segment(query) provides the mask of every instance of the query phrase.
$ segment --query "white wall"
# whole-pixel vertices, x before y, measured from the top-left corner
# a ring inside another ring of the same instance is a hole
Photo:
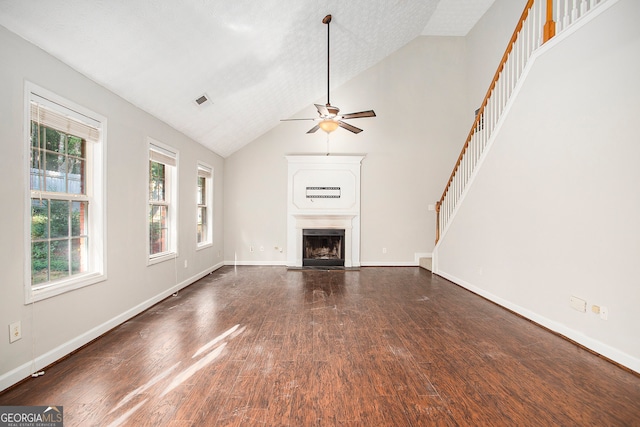
[[[640,373],[640,285],[637,266],[640,258],[640,147],[636,122],[640,113],[640,3],[634,0],[621,0],[565,39],[556,39],[543,48],[472,186],[437,250],[439,273],[552,329]],[[578,312],[569,306],[571,295],[587,300],[587,313]],[[609,308],[608,321],[590,311],[593,304]]]
[[[84,77],[29,43],[0,27],[0,56],[4,60],[0,71],[0,144],[2,151],[0,158],[2,208],[0,214],[0,331],[4,331],[0,336],[0,390],[31,374],[31,356],[37,357],[36,368],[52,362],[155,302],[222,264],[222,242],[223,159],[181,134]],[[107,281],[51,298],[31,305],[24,305],[24,254],[25,235],[23,199],[25,195],[23,147],[24,80],[32,82],[108,118],[107,165]],[[150,136],[179,150],[179,256],[176,263],[167,262],[147,267],[147,207],[146,202],[148,159],[146,138]],[[214,166],[215,201],[214,246],[196,252],[195,213],[196,170],[198,160]],[[7,332],[9,323],[21,320],[23,339],[9,345]],[[188,260],[188,268],[184,268],[184,260]]]
[[[467,98],[469,103],[465,110],[469,130],[475,117],[474,112],[480,107],[502,58],[518,21],[524,10],[527,0],[496,0],[486,13],[466,36],[466,46],[467,50],[466,69]]]
[[[356,136],[340,128],[330,135],[330,152],[336,154],[366,154],[362,164],[361,201],[361,265],[416,265],[415,253],[431,253],[435,235],[435,216],[428,209],[439,197],[468,131],[464,118],[465,93],[464,38],[441,38],[419,37],[380,63],[331,93],[331,99],[344,113],[369,109],[374,109],[378,117],[352,120],[352,124],[365,130]],[[327,136],[321,131],[311,135],[305,133],[314,123],[302,121],[283,123],[226,159],[225,178],[225,256],[226,262],[281,264],[286,262],[286,253],[274,249],[286,246],[287,164],[284,155],[327,153]],[[317,117],[316,108],[311,105],[295,117]],[[265,251],[249,252],[249,246],[264,247]],[[325,80],[325,75],[319,72],[318,79]]]

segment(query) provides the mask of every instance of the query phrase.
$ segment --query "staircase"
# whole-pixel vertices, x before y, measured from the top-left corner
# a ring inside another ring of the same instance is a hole
[[[532,55],[542,44],[571,27],[600,5],[614,0],[529,0],[519,20],[476,117],[440,199],[436,204],[436,246],[445,233],[466,193],[494,138],[501,125],[504,114],[510,106],[510,101],[518,91],[519,84],[527,72]]]

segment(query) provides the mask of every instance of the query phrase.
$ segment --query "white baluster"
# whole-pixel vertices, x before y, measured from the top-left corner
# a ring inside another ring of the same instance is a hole
[[[563,29],[569,26],[571,22],[570,21],[570,13],[569,0],[565,0],[564,14],[563,21]]]
[[[571,13],[571,23],[574,23],[578,18],[578,1],[580,0],[574,0],[573,3],[573,7]]]
[[[469,157],[468,153],[465,153],[464,161],[465,163],[465,168],[464,175],[465,173],[464,180],[464,187],[466,187],[467,186],[470,174],[470,160],[469,162],[470,157]]]
[[[477,153],[478,149],[479,151],[479,146],[483,146],[486,142],[487,138],[487,134],[486,115],[487,115],[486,110],[486,105],[485,108],[482,113],[480,120],[481,120],[482,132],[482,138],[476,146],[476,157],[475,155],[476,161],[478,156]]]
[[[506,101],[505,96],[505,82],[504,73],[504,69],[503,67],[503,72],[500,74],[498,82],[499,82],[498,88],[499,87],[500,100],[498,114],[501,115]]]
[[[535,48],[539,47],[543,43],[544,27],[546,20],[546,5],[544,1],[541,1],[536,4],[537,9],[538,25],[534,27],[534,33],[533,38],[536,43]]]
[[[555,3],[554,8],[554,14],[556,25],[556,33],[559,33],[562,29],[562,15],[563,17],[561,10],[561,0],[557,0]]]
[[[484,136],[483,135],[484,131],[483,130],[483,123],[482,125],[483,116],[480,112],[477,117],[476,132],[475,131],[476,136],[472,142],[472,149],[470,155],[471,166],[473,167],[475,147],[481,142]]]
[[[582,0],[581,4],[580,5],[580,16],[583,16],[588,10],[588,4],[587,0]]]
[[[514,76],[513,73],[513,57],[511,53],[510,53],[509,57],[508,57],[506,62],[507,72],[507,80],[506,82],[507,86],[507,100],[510,98],[513,85]]]
[[[474,169],[475,169],[475,165],[477,162],[479,148],[483,143],[485,139],[486,133],[484,123],[484,119],[485,115],[484,110],[480,118],[482,125],[482,138],[474,143],[473,148]]]

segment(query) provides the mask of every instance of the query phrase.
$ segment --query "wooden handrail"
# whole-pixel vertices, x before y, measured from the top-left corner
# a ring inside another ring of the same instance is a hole
[[[477,113],[470,131],[467,137],[443,192],[440,200],[436,202],[436,244],[439,240],[440,236],[440,211],[457,172],[460,166],[472,140],[474,134],[482,122],[484,111],[497,84],[501,74],[512,51],[525,22],[534,4],[535,0],[528,0],[526,5],[510,39],[492,80],[488,90]],[[543,37],[545,42],[555,35],[555,23],[553,20],[553,0],[547,0],[546,20],[543,31]]]
[[[454,178],[456,172],[468,147],[468,146],[481,118],[488,101],[497,83],[499,77],[512,50],[513,46],[533,4],[535,0],[529,0],[526,5],[524,10],[509,42],[505,52],[502,58],[488,90],[479,109],[461,152],[458,158],[438,204],[442,203]]]

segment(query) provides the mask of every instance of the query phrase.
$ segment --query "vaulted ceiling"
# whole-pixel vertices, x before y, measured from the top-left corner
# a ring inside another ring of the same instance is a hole
[[[495,0],[352,0],[348,1],[280,0],[251,1],[185,0],[0,0],[0,24],[46,51],[98,83],[224,157],[228,156],[280,123],[280,119],[289,117],[326,96],[326,26],[321,22],[324,15],[331,14],[331,88],[337,87],[378,62],[420,35],[464,36]],[[205,94],[210,100],[199,106],[196,100]]]

